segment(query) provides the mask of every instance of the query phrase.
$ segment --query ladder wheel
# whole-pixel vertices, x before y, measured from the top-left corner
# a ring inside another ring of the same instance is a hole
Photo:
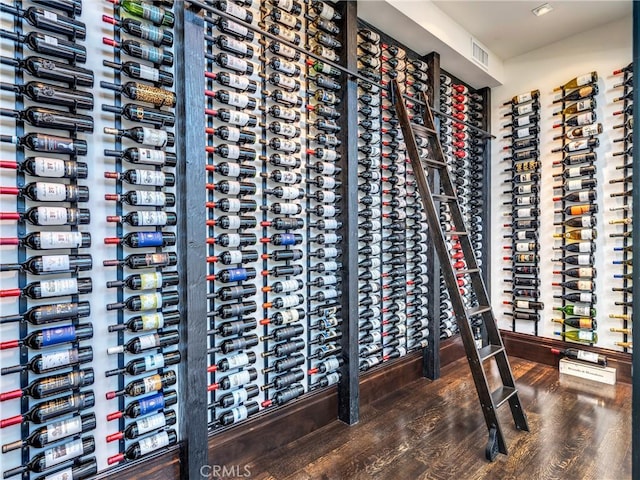
[[[496,458],[499,452],[498,448],[497,431],[497,427],[492,425],[489,431],[489,436],[485,452],[486,459],[491,462],[495,461]]]

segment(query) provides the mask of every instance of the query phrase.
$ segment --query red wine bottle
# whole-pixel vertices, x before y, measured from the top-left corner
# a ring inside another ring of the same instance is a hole
[[[112,105],[102,105],[102,110],[120,115],[129,120],[135,122],[151,124],[157,127],[172,127],[175,123],[175,115],[171,112],[150,108],[138,104],[128,103],[120,107]]]
[[[121,238],[117,237],[109,237],[104,239],[104,244],[121,244],[133,248],[158,247],[172,246],[176,244],[176,234],[172,232],[132,232]],[[130,268],[144,268],[148,266],[164,266],[175,265],[177,262],[177,257],[173,252],[158,254],[143,254],[140,256],[129,256],[132,258],[121,261],[104,261],[102,265],[107,266],[127,265]],[[145,266],[144,261],[153,263]]]
[[[93,360],[93,352],[91,347],[82,347],[63,350],[59,350],[43,353],[35,356],[27,363],[9,367],[5,367],[0,370],[0,374],[3,375],[14,373],[18,373],[27,370],[39,374],[61,369],[70,366],[89,362]]]
[[[86,37],[86,25],[82,22],[74,18],[65,15],[61,15],[49,10],[44,9],[37,7],[31,7],[24,9],[13,7],[7,4],[0,5],[0,11],[25,19],[30,24],[39,30],[61,34],[73,39],[84,40]]]
[[[76,390],[79,388],[94,384],[94,374],[93,369],[86,369],[40,378],[31,382],[28,386],[23,389],[18,389],[0,394],[0,401],[4,401],[28,396],[34,399],[42,399],[69,390]]]
[[[0,161],[0,168],[4,168],[17,170],[33,176],[47,178],[58,178],[81,179],[87,178],[88,174],[88,167],[86,163],[47,157],[28,157],[20,163],[5,161]]]
[[[176,390],[171,390],[164,392],[160,392],[129,403],[124,411],[118,411],[107,415],[107,420],[110,421],[124,417],[131,418],[136,418],[162,409],[168,406],[176,404],[178,399]]]
[[[80,16],[82,12],[82,0],[33,0],[33,3],[48,6],[48,7],[60,10],[71,16]]]
[[[48,83],[31,81],[21,85],[17,85],[4,82],[0,83],[0,90],[11,91],[24,96],[39,104],[43,103],[72,108],[79,110],[92,110],[94,105],[94,98],[92,93],[79,90],[70,89]]]
[[[61,110],[39,107],[29,107],[22,111],[7,109],[0,109],[0,115],[14,118],[25,121],[34,126],[44,128],[49,128],[72,131],[73,132],[93,132],[94,123],[92,117],[84,115],[69,113]]]
[[[161,148],[174,146],[175,142],[175,137],[173,133],[163,130],[140,126],[123,130],[119,129],[104,127],[104,133],[114,135],[118,137],[124,137],[129,138],[142,145],[152,146]],[[159,152],[156,150],[148,149],[126,149],[123,153],[123,158],[133,163],[144,163],[147,157],[152,159],[159,154],[147,153],[150,152]],[[162,163],[151,163],[163,165],[175,166],[176,162],[172,162],[163,159]],[[165,158],[167,157],[167,152],[160,151],[165,155],[161,155]]]
[[[119,194],[105,194],[105,200],[110,200],[123,203],[134,206],[157,206],[161,207],[168,206],[175,206],[175,195],[171,193],[167,193],[159,191],[143,190],[134,190]]]
[[[21,146],[37,152],[70,154],[75,155],[86,155],[88,150],[86,141],[37,133],[31,133],[21,137],[6,135],[0,135],[0,141]]]
[[[164,372],[145,377],[129,382],[122,390],[107,392],[106,395],[107,400],[115,398],[119,396],[128,396],[133,397],[147,394],[152,392],[159,391],[169,386],[174,385],[177,381],[176,373],[172,370],[169,370]]]
[[[220,71],[222,72],[205,72],[205,77],[213,79],[221,85],[235,89],[239,91],[246,91],[250,93],[255,93],[257,90],[257,83],[242,75],[238,75],[228,72]]]
[[[0,343],[0,350],[15,348],[22,346],[27,346],[33,349],[40,349],[55,345],[88,339],[93,337],[93,327],[91,323],[84,323],[86,324],[71,325],[52,327],[31,332],[28,336],[21,340],[16,340],[4,341]]]
[[[0,265],[0,271],[10,271],[19,270],[31,273],[37,275],[54,273],[73,272],[90,270],[92,267],[92,259],[91,255],[47,255],[45,256],[35,256],[30,258],[22,264],[4,264]]]
[[[37,299],[89,293],[92,291],[92,282],[91,278],[61,278],[63,279],[47,280],[29,283],[22,289],[18,289],[0,290],[0,297],[10,297],[23,296],[32,299]]]
[[[45,182],[35,182],[28,184],[21,188],[11,187],[0,187],[0,194],[20,195],[35,201],[54,202],[85,202],[89,200],[89,189],[85,186],[78,186],[59,183]]]
[[[133,354],[138,354],[147,350],[161,348],[177,344],[179,341],[179,332],[176,330],[173,330],[144,335],[130,339],[126,344],[107,348],[107,354],[117,354],[126,352]]]
[[[76,412],[93,407],[95,403],[95,397],[93,392],[82,392],[45,401],[35,405],[25,414],[16,416],[0,421],[0,428],[4,428],[9,426],[27,422],[31,422],[35,424],[41,424],[58,417]]]
[[[138,62],[127,61],[119,64],[105,60],[103,60],[103,65],[121,71],[130,78],[150,81],[157,85],[163,85],[169,87],[173,86],[174,80],[174,76],[169,72],[145,65]]]
[[[124,431],[109,435],[106,437],[107,443],[125,438],[130,440],[135,439],[145,434],[176,423],[177,417],[174,410],[165,410],[165,411],[146,416],[128,424]]]
[[[91,436],[86,437],[71,441],[44,451],[36,455],[25,465],[4,471],[3,477],[6,478],[27,472],[42,472],[58,464],[86,455],[93,453],[95,450],[95,439]]]
[[[131,296],[122,302],[110,303],[106,305],[107,310],[124,309],[128,311],[141,311],[154,310],[177,305],[179,302],[179,293],[176,291],[169,291],[167,292],[158,292]]]
[[[551,352],[557,355],[565,356],[565,357],[573,359],[597,364],[603,366],[603,367],[607,365],[607,358],[603,355],[592,352],[571,348],[561,350],[553,348],[552,347]]]
[[[107,216],[106,221],[112,223],[126,223],[133,226],[172,226],[177,224],[177,216],[175,212],[158,211],[150,210],[146,210],[142,211],[135,211],[122,216]]]
[[[175,186],[175,174],[160,171],[136,169],[133,170],[127,170],[121,173],[115,172],[105,172],[103,177],[113,179],[120,180],[133,185],[137,185],[156,186],[160,187],[167,186]]]
[[[128,446],[125,452],[112,456],[107,459],[107,464],[112,465],[127,460],[131,461],[139,459],[148,454],[166,447],[173,445],[177,443],[177,435],[174,429],[169,429],[154,434],[135,442]]]
[[[62,59],[69,60],[75,63],[85,63],[87,59],[87,54],[86,47],[80,43],[74,42],[55,36],[34,31],[24,35],[6,30],[0,29],[0,37],[9,39],[20,44],[24,44],[37,53],[48,55]]]
[[[60,469],[62,470],[56,470],[36,478],[35,480],[54,480],[56,479],[55,475],[61,475],[60,479],[68,478],[74,480],[82,480],[91,478],[98,472],[96,457],[90,457],[88,460],[84,461],[77,460],[71,467]],[[53,0],[58,1],[60,0]]]
[[[131,360],[122,368],[106,371],[104,376],[111,376],[124,374],[133,375],[139,375],[143,373],[155,370],[179,363],[181,359],[181,355],[179,351],[172,351],[174,352],[158,353],[152,354],[144,357]]]
[[[90,306],[89,302],[80,302],[76,303],[58,303],[51,305],[45,305],[33,307],[23,314],[0,316],[0,324],[17,322],[20,321],[25,321],[33,325],[40,325],[57,322],[63,320],[72,320],[90,316]]]
[[[174,311],[164,312],[156,312],[132,317],[124,323],[115,325],[110,325],[107,329],[111,332],[126,330],[133,332],[137,332],[155,330],[169,326],[176,325],[180,322],[181,316],[179,311],[175,310]],[[128,278],[135,277],[136,276],[132,276]]]
[[[14,67],[25,71],[37,78],[58,81],[71,85],[85,87],[93,87],[94,78],[93,71],[61,62],[57,62],[47,58],[35,56],[31,56],[21,60],[7,57],[0,57],[0,63]]]
[[[66,419],[56,421],[35,430],[25,439],[9,443],[2,446],[2,453],[6,453],[10,451],[26,447],[39,448],[43,448],[62,439],[81,433],[86,433],[96,428],[96,418],[94,413],[90,413],[85,415],[75,415]]]

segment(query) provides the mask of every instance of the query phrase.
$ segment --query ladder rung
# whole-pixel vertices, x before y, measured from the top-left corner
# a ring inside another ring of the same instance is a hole
[[[517,394],[517,389],[513,387],[502,386],[498,388],[498,389],[491,393],[491,395],[495,408],[498,408],[506,402],[512,397]]]
[[[432,159],[421,159],[421,161],[429,166],[440,169],[446,168],[447,166],[446,162],[442,162]]]
[[[452,202],[457,201],[457,197],[455,196],[446,195],[438,194],[433,194],[432,197],[434,201]]]
[[[505,351],[504,347],[499,345],[492,345],[490,344],[479,349],[478,351],[481,361],[483,361],[493,356]]]
[[[491,308],[490,304],[485,306],[479,306],[473,307],[467,310],[466,311],[467,316],[470,318],[474,316],[476,316],[486,312],[491,312]]]
[[[417,134],[424,137],[428,137],[430,135],[435,135],[439,133],[434,130],[424,126],[413,123],[410,123],[410,125],[415,134]]]
[[[468,232],[464,231],[443,231],[443,235],[448,236],[467,236],[468,234]]]
[[[480,273],[480,269],[478,268],[474,269],[460,270],[455,270],[455,272],[454,272],[456,276],[463,276],[467,274],[471,274]]]

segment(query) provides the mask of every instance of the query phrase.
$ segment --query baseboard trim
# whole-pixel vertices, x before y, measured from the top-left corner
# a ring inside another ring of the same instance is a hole
[[[551,348],[561,349],[570,348],[577,348],[607,356],[608,365],[617,369],[617,381],[630,384],[632,383],[631,374],[631,365],[632,359],[631,355],[621,352],[595,347],[579,345],[543,337],[501,330],[501,334],[508,354],[538,363],[550,365],[558,367],[559,363],[559,356],[552,353]]]

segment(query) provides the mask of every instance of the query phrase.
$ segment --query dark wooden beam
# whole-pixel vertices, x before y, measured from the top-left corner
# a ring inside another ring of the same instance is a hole
[[[633,116],[635,127],[633,131],[633,142],[636,146],[636,153],[640,142],[640,130],[637,123],[640,119],[640,97],[638,93],[640,86],[640,2],[634,1],[633,6],[633,62],[634,67],[633,86]],[[633,380],[632,427],[632,478],[640,479],[640,355],[636,353],[633,357],[633,364],[636,374]],[[633,254],[634,258],[640,258],[640,221],[635,221],[632,226],[632,236],[635,240],[633,244]],[[634,288],[632,296],[633,305],[632,310],[632,317],[637,323],[640,318],[640,288]],[[632,212],[635,219],[640,219],[640,189],[634,187],[632,197]],[[640,287],[640,268],[636,267],[632,272],[632,281]],[[633,163],[633,174],[636,179],[640,178],[640,163],[636,158]],[[636,346],[640,344],[640,328],[634,328],[632,336]]]

